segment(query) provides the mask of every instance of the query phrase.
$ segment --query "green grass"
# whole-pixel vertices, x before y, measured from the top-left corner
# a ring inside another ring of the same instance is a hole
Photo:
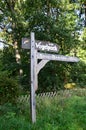
[[[64,97],[58,96],[51,98],[43,97],[45,98],[37,98],[36,112],[37,116],[37,120],[35,124],[32,124],[30,118],[30,113],[29,108],[30,108],[28,104],[22,103],[24,104],[18,104],[17,106],[13,106],[10,104],[6,104],[2,106],[0,106],[0,111],[1,109],[0,116],[0,130],[86,130],[86,97],[84,96],[78,96],[74,95],[70,97]]]

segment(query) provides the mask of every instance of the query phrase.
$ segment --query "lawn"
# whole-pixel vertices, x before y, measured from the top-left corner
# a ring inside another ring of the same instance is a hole
[[[78,94],[72,94],[70,97],[70,93],[69,91],[69,95],[65,94],[61,95],[59,91],[59,95],[57,95],[53,97],[37,97],[36,104],[36,109],[37,119],[36,123],[32,124],[31,122],[30,115],[30,107],[29,103],[25,102],[22,102],[16,104],[18,105],[13,105],[9,103],[0,106],[0,130],[86,130],[86,95],[82,94],[78,92]]]

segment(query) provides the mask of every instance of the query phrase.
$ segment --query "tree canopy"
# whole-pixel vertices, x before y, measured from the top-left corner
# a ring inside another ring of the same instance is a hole
[[[30,89],[30,56],[29,58],[30,53],[29,50],[23,50],[21,47],[21,39],[24,37],[30,37],[30,31],[34,31],[36,36],[35,36],[37,40],[44,40],[52,42],[58,44],[60,47],[59,55],[60,54],[77,56],[80,58],[80,62],[78,64],[55,62],[51,62],[47,64],[45,68],[41,72],[39,75],[39,91],[46,91],[55,90],[59,88],[62,88],[65,83],[70,82],[75,82],[82,87],[86,86],[85,82],[86,76],[86,51],[85,53],[86,43],[86,0],[54,0],[4,0],[0,0],[0,42],[4,43],[3,53],[1,50],[0,55],[0,66],[2,66],[0,70],[1,72],[4,71],[8,71],[10,77],[16,77],[19,81],[23,87],[24,89],[28,89],[28,85]]]

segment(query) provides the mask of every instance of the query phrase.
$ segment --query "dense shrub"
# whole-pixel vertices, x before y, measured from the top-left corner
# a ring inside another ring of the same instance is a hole
[[[20,92],[20,89],[18,84],[16,80],[8,77],[7,75],[3,74],[1,75],[0,76],[0,104],[7,103],[7,102],[14,103],[16,102],[16,99]]]
[[[83,88],[84,87],[85,89],[86,83],[86,63],[81,61],[79,63],[75,64],[72,66],[70,74],[71,74],[72,81],[73,81],[78,84],[78,86],[82,87]],[[74,71],[75,71],[75,72],[74,73]]]

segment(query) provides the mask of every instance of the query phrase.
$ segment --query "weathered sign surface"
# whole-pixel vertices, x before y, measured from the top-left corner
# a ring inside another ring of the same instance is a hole
[[[31,40],[27,38],[22,38],[22,48],[25,49],[30,49],[31,43],[30,44]]]
[[[68,56],[53,54],[41,53],[38,52],[37,55],[38,60],[39,59],[52,60],[60,61],[73,62],[78,62],[80,60],[76,57]]]
[[[35,45],[36,43],[36,49],[39,50],[53,52],[58,52],[60,48],[58,44],[57,46],[57,44],[46,41],[36,41]]]
[[[38,50],[44,51],[55,52],[57,53],[59,51],[60,47],[60,46],[54,43],[53,43],[46,41],[42,41],[36,40],[35,43],[35,48]],[[27,38],[22,38],[22,48],[26,49],[30,49],[31,43],[30,42],[31,40]]]

